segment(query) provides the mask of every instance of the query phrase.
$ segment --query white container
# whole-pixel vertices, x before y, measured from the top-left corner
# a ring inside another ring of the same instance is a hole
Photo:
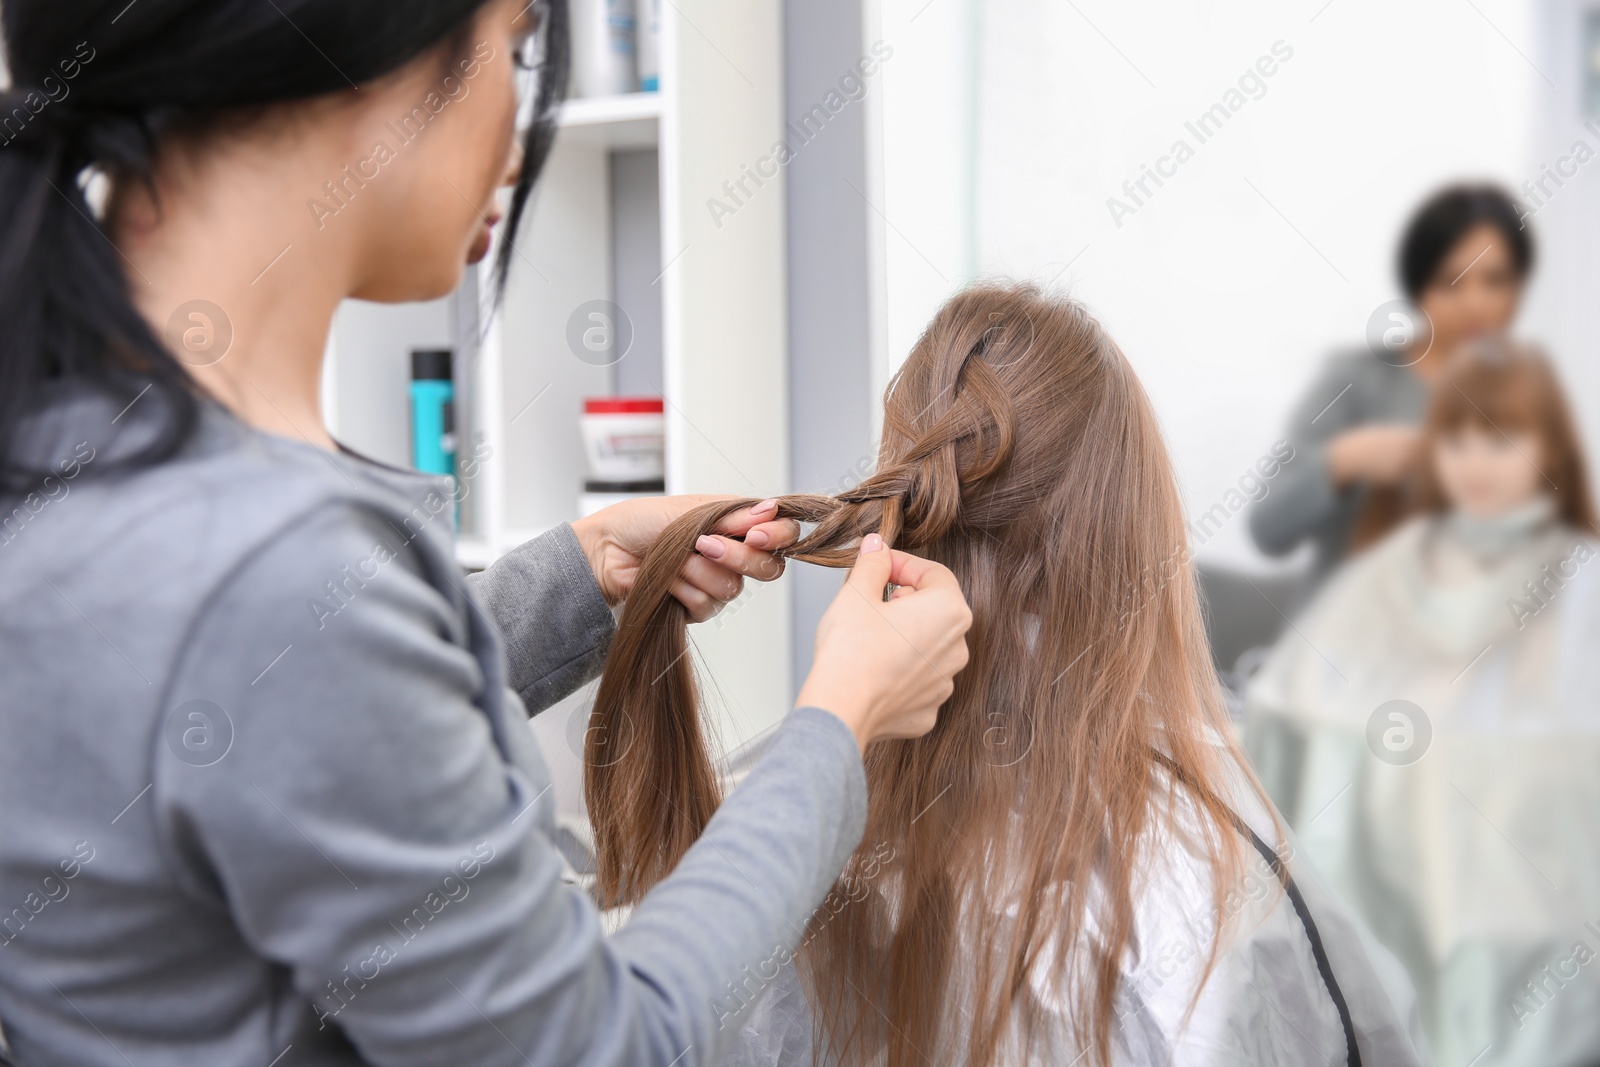
[[[636,29],[638,78],[640,91],[650,92],[659,91],[659,68],[661,0],[636,0]]]
[[[635,31],[634,0],[575,0],[571,7],[573,60],[573,86],[578,97],[598,97],[623,94],[635,91],[637,80],[635,60]]]
[[[664,478],[664,404],[661,398],[613,397],[586,400],[584,413],[580,420],[590,481],[617,484],[659,481]]]

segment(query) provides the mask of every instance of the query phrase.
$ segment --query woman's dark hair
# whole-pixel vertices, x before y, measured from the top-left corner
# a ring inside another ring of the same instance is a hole
[[[0,450],[0,493],[24,488],[43,475],[23,455],[18,429],[50,378],[74,377],[125,403],[147,391],[164,409],[159,430],[127,462],[155,462],[169,455],[187,439],[198,413],[196,386],[184,368],[134,307],[119,253],[97,221],[84,189],[90,167],[119,181],[148,181],[158,136],[178,128],[203,134],[210,124],[263,107],[349,90],[399,69],[434,48],[466,45],[472,19],[487,0],[270,0],[75,0],[0,0],[11,87],[0,89]],[[566,0],[536,0],[541,53],[534,120],[524,137],[524,161],[495,270],[495,289],[503,287],[514,235],[534,182],[553,144],[555,110],[565,92],[568,57]]]
[[[1447,187],[1435,193],[1417,209],[1407,226],[1400,242],[1398,267],[1401,283],[1408,296],[1416,300],[1434,279],[1442,262],[1465,235],[1476,226],[1490,224],[1501,230],[1507,241],[1513,263],[1519,277],[1526,278],[1534,263],[1534,243],[1532,233],[1524,225],[1515,200],[1500,188],[1489,184],[1464,184]]]

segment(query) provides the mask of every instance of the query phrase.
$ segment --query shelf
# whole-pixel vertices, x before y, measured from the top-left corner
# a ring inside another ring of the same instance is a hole
[[[456,543],[456,557],[459,564],[466,568],[477,570],[485,569],[511,550],[547,532],[549,528],[510,527],[501,530],[492,538],[473,536],[460,536]]]
[[[462,537],[456,541],[456,561],[464,568],[475,570],[483,570],[493,563],[501,553],[496,551],[488,542],[480,538]]]
[[[579,98],[568,100],[562,105],[558,118],[562,138],[580,141],[609,149],[628,149],[657,147],[660,139],[661,98],[658,92],[642,92],[608,97]]]

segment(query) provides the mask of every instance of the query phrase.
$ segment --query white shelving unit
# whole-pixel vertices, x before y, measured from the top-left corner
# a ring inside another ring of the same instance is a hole
[[[408,350],[446,344],[457,351],[459,458],[480,446],[487,455],[465,488],[458,550],[463,566],[484,568],[509,549],[576,515],[585,472],[578,420],[585,397],[614,395],[619,379],[660,381],[666,402],[668,491],[765,496],[789,488],[784,183],[781,168],[718,224],[707,205],[784,137],[781,16],[778,5],[679,0],[663,13],[660,92],[568,101],[562,108],[560,136],[534,195],[502,304],[486,325],[476,321],[488,280],[488,264],[472,271],[459,293],[431,304],[389,307],[350,301],[336,318],[328,395],[331,425],[346,444],[391,463],[408,462]],[[738,623],[697,627],[693,635],[711,676],[724,738],[731,744],[758,733],[781,717],[791,694],[789,590],[780,583],[749,592],[732,613]],[[659,325],[614,367],[585,362],[568,342],[568,322],[585,303],[610,300]],[[660,220],[657,248],[617,245],[616,153],[657,152],[654,204],[627,203],[630,212],[653,211]]]
[[[560,115],[563,141],[599,144],[610,149],[659,147],[659,122],[661,115],[661,94],[657,92],[640,92],[614,97],[572,99],[565,102]]]

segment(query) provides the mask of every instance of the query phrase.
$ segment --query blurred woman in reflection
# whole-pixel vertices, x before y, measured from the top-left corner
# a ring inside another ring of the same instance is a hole
[[[1534,350],[1491,339],[1470,347],[1450,363],[1436,391],[1422,433],[1414,493],[1417,514],[1334,576],[1294,630],[1282,638],[1248,693],[1246,744],[1269,791],[1313,860],[1413,974],[1438,1064],[1557,1066],[1600,1064],[1600,936],[1600,705],[1600,582],[1595,517],[1575,426],[1550,363]]]
[[[1496,186],[1461,184],[1436,193],[1418,209],[1400,240],[1398,271],[1405,293],[1423,314],[1408,322],[1405,316],[1384,327],[1410,340],[1395,348],[1361,349],[1334,356],[1292,415],[1286,435],[1297,456],[1250,515],[1250,529],[1258,548],[1272,556],[1285,555],[1308,540],[1316,547],[1312,579],[1318,582],[1351,548],[1372,542],[1374,529],[1393,519],[1397,489],[1411,464],[1428,399],[1450,353],[1476,337],[1504,331],[1515,317],[1534,256],[1532,234],[1523,228],[1515,202]]]

